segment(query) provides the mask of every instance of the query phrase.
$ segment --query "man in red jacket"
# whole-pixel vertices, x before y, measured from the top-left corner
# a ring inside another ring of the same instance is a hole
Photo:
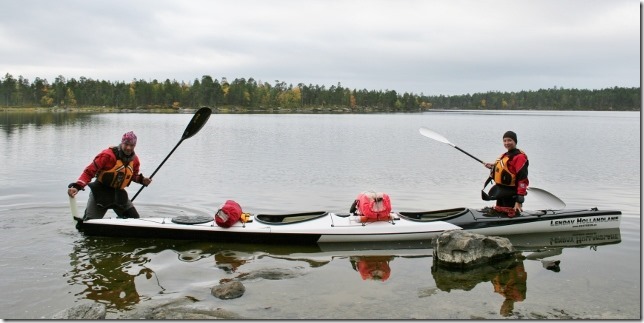
[[[492,170],[489,178],[494,181],[498,192],[496,200],[497,200],[496,206],[509,209],[510,213],[513,217],[516,212],[523,212],[522,207],[529,183],[528,176],[528,167],[529,163],[527,155],[521,150],[516,148],[517,142],[517,136],[515,132],[511,131],[506,131],[503,136],[503,144],[507,151],[500,156],[494,163],[486,163],[485,167]]]
[[[134,150],[137,140],[136,135],[131,131],[123,135],[120,145],[107,148],[99,153],[94,159],[84,170],[76,182],[69,184],[67,193],[71,197],[75,197],[79,190],[84,190],[85,186],[89,186],[91,190],[83,219],[101,219],[109,209],[113,209],[118,217],[129,218],[139,218],[139,214],[129,199],[125,189],[132,181],[145,186],[149,185],[152,180],[139,173],[140,161]],[[93,177],[97,179],[92,182]]]

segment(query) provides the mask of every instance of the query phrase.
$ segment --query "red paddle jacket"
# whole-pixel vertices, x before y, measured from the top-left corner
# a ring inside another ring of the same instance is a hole
[[[83,188],[88,184],[89,184],[99,171],[104,171],[112,169],[115,165],[117,161],[117,157],[111,147],[110,147],[100,152],[88,166],[84,170],[76,182],[76,184]],[[138,156],[135,153],[132,162],[133,176],[131,180],[137,183],[142,183],[143,175],[139,173],[140,163]]]

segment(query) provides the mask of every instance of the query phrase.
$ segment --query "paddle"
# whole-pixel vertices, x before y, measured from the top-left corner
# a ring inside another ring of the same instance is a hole
[[[469,156],[477,161],[482,164],[486,163],[467,152],[458,147],[449,141],[444,137],[441,135],[426,128],[422,127],[419,130],[422,135],[435,140],[449,145],[455,148]]]
[[[420,127],[419,131],[422,135],[429,138],[449,145],[455,148],[484,165],[485,165],[485,162],[456,146],[443,136],[431,130],[424,127]],[[566,204],[560,199],[546,190],[534,187],[528,187],[528,191],[535,193],[535,195],[539,196],[543,199],[551,203],[554,209],[561,209],[565,208]]]
[[[183,141],[193,136],[200,131],[202,127],[206,124],[212,112],[210,108],[206,107],[202,107],[195,113],[190,122],[186,128],[180,140],[172,150],[165,158],[152,174],[149,178],[151,179],[163,165],[172,154]],[[146,186],[141,186],[141,187],[131,200],[132,202]]]
[[[536,193],[537,198],[539,196],[547,202],[551,204],[552,208],[553,209],[557,210],[564,209],[566,206],[565,202],[564,202],[559,198],[551,193],[543,189],[535,187],[531,187],[529,186],[527,190],[531,193]]]
[[[71,211],[73,218],[73,219],[77,220],[82,219],[82,218],[78,216],[78,211],[76,199],[77,198],[69,196],[69,202]]]

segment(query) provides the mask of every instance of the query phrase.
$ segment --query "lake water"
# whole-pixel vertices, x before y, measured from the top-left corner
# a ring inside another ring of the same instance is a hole
[[[641,172],[640,112],[550,112],[453,111],[410,114],[212,115],[207,125],[195,136],[183,142],[134,202],[142,216],[211,215],[227,198],[237,201],[247,213],[289,213],[321,210],[347,212],[356,194],[370,189],[389,193],[394,210],[416,211],[458,207],[482,207],[490,204],[480,199],[480,191],[488,172],[482,165],[452,147],[419,135],[419,127],[428,127],[481,160],[492,161],[504,150],[501,136],[507,129],[518,132],[518,147],[529,155],[531,186],[542,188],[558,196],[571,208],[620,209],[623,215],[620,231],[531,236],[537,247],[524,251],[526,259],[512,269],[523,273],[522,294],[513,298],[497,292],[493,283],[510,274],[503,268],[495,268],[460,282],[449,273],[434,270],[431,247],[408,249],[398,245],[330,250],[326,247],[279,246],[85,237],[74,229],[66,194],[67,187],[101,149],[118,143],[123,132],[132,130],[139,136],[136,151],[142,162],[142,172],[149,176],[179,141],[192,114],[0,113],[0,144],[6,157],[0,164],[1,283],[0,316],[7,319],[41,319],[78,304],[100,302],[108,306],[108,319],[138,307],[179,298],[194,298],[196,307],[220,307],[246,318],[296,319],[464,319],[533,318],[641,319]],[[212,296],[209,289],[227,279],[242,279],[247,291],[241,298],[223,301]],[[362,279],[359,264],[386,267],[389,276],[385,280]],[[528,196],[525,209],[547,208],[547,202]],[[541,260],[560,260],[560,271],[545,269]],[[82,213],[88,193],[80,192],[77,202]],[[135,183],[128,189],[132,197],[140,187]]]

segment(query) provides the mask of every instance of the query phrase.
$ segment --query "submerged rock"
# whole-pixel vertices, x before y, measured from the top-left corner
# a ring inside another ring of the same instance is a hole
[[[262,269],[240,275],[237,278],[238,280],[243,281],[262,279],[271,280],[280,280],[294,278],[298,277],[302,274],[292,270],[278,268],[274,269]]]
[[[150,319],[155,320],[165,319],[180,320],[198,320],[227,319],[242,319],[239,315],[219,308],[203,308],[205,309],[186,307],[178,307],[174,308],[170,308],[158,309],[153,312]]]
[[[221,308],[218,304],[201,304],[199,299],[187,296],[181,298],[169,300],[153,301],[146,304],[142,304],[131,310],[108,315],[107,319],[136,320],[159,320],[163,319],[180,320],[204,320],[221,319],[225,320],[240,319],[244,319],[240,315]]]
[[[52,319],[61,320],[71,320],[80,319],[84,320],[105,319],[106,315],[106,305],[97,303],[95,304],[83,304],[72,307],[57,313],[52,316]]]
[[[242,283],[237,281],[231,282],[226,282],[212,288],[211,293],[214,296],[221,299],[232,299],[241,297],[245,293],[245,288]]]

